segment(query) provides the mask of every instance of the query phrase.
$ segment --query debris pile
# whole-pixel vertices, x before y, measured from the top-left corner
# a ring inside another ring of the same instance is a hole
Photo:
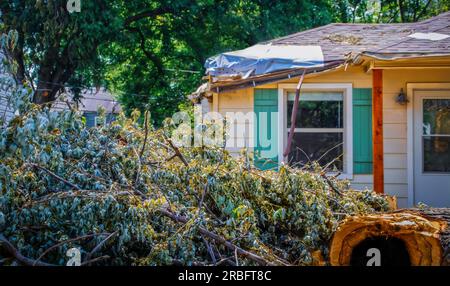
[[[81,253],[80,265],[323,265],[328,258],[330,240],[340,221],[351,215],[371,214],[389,209],[387,199],[369,191],[356,191],[349,189],[348,182],[329,177],[317,166],[312,171],[281,166],[279,172],[258,170],[252,167],[252,157],[234,158],[222,148],[179,148],[171,141],[167,129],[154,130],[148,123],[149,114],[145,114],[144,127],[138,123],[138,111],[128,118],[121,115],[111,124],[89,129],[85,127],[82,116],[75,111],[57,112],[29,104],[27,99],[23,99],[14,119],[0,133],[0,265],[66,265],[74,248]]]

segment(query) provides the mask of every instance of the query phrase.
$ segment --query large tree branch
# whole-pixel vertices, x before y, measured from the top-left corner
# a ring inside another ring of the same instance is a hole
[[[294,132],[296,125],[297,116],[300,97],[300,93],[306,72],[306,68],[305,68],[301,76],[296,89],[295,99],[294,101],[293,110],[291,114],[291,124],[287,145],[284,151],[283,156],[286,157],[290,154],[291,150],[292,141],[293,141]]]
[[[124,22],[124,26],[128,28],[130,24],[134,22],[145,18],[154,17],[165,14],[174,12],[174,9],[171,7],[161,7],[156,9],[144,11],[135,15],[128,17]]]
[[[142,51],[149,60],[154,64],[157,69],[159,74],[162,75],[164,72],[163,64],[161,60],[161,59],[151,52],[146,49],[145,40],[145,36],[142,31],[138,28],[132,27],[130,26],[126,28],[131,31],[135,32],[139,35],[140,39],[140,47]]]
[[[3,245],[4,249],[18,261],[25,265],[30,266],[55,266],[55,265],[42,262],[23,256],[6,238],[4,235],[0,233],[0,245]]]
[[[74,184],[68,181],[54,173],[46,168],[34,163],[28,163],[27,165],[40,170],[44,171],[50,175],[52,177],[62,182],[67,185],[76,190],[81,190],[81,188]]]

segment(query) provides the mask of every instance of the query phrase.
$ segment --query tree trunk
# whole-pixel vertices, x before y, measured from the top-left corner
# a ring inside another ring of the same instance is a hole
[[[44,66],[41,67],[39,74],[39,79],[37,87],[33,97],[33,102],[37,104],[50,104],[54,102],[57,98],[58,92],[63,89],[66,83],[74,73],[76,66],[64,62],[59,64],[56,69],[47,68]]]
[[[398,0],[398,5],[399,9],[400,19],[402,23],[405,23],[405,10],[403,4],[403,0]]]
[[[413,209],[401,210],[388,213],[350,217],[342,222],[332,239],[330,251],[330,265],[358,265],[357,262],[363,265],[370,265],[371,256],[369,251],[375,248],[381,258],[380,266],[387,265],[437,266],[442,265],[450,266],[450,208],[431,208],[423,210]],[[401,262],[399,257],[404,254],[406,258]]]
[[[38,80],[37,88],[33,97],[33,102],[37,104],[50,104],[55,101],[58,93],[64,86],[64,84],[68,81],[75,71],[77,64],[73,61],[70,60],[69,52],[70,48],[70,44],[69,42],[61,53],[58,52],[60,42],[56,46],[49,49],[42,60],[39,65]]]
[[[57,92],[58,92],[59,88],[55,88],[54,84],[48,83],[39,82],[39,83],[35,92],[33,96],[33,103],[42,105],[47,104],[49,104],[55,101]]]

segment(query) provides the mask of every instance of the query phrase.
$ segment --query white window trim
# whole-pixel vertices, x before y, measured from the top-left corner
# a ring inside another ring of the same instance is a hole
[[[303,84],[301,88],[302,92],[307,91],[334,91],[343,92],[344,108],[344,152],[343,173],[338,177],[342,179],[353,179],[353,108],[352,93],[353,87],[351,83],[309,83],[307,84]],[[278,87],[278,152],[279,164],[286,162],[286,159],[283,155],[284,150],[287,143],[288,132],[287,125],[287,92],[296,89],[297,84],[279,84]]]

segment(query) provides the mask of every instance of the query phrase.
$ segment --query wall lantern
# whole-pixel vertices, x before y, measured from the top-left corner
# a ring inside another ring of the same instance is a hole
[[[396,99],[396,102],[400,104],[401,105],[406,105],[409,101],[406,94],[404,93],[403,88],[402,88]]]

